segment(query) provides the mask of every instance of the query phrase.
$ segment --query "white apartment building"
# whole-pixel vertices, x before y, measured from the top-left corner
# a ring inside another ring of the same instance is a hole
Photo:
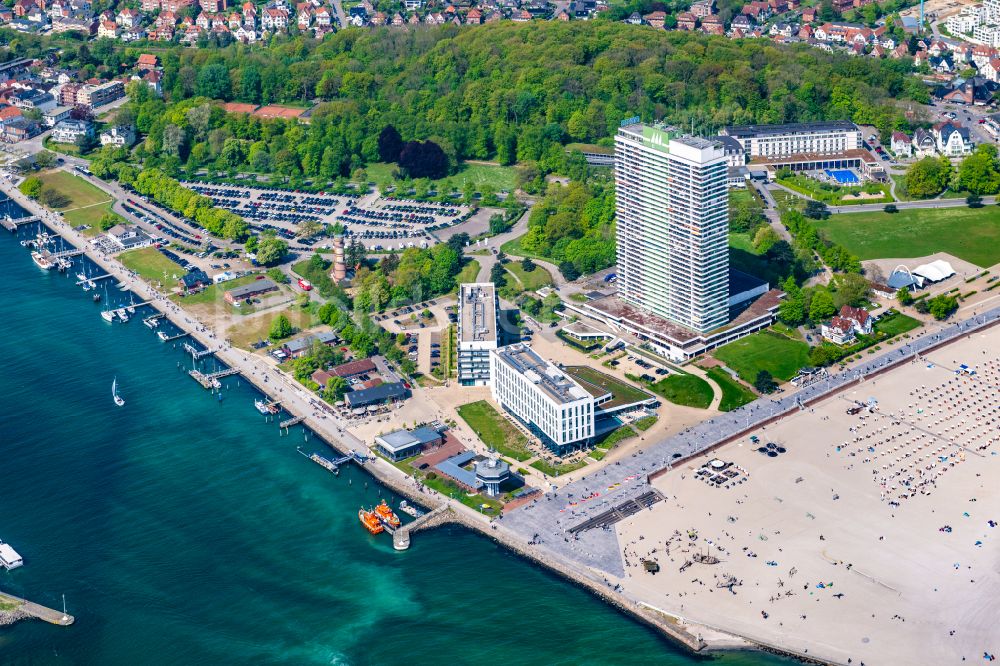
[[[767,125],[730,126],[723,129],[721,134],[732,137],[739,141],[751,159],[758,157],[768,158],[802,154],[822,154],[841,153],[862,148],[861,130],[851,121],[829,121],[822,122]]]
[[[974,29],[983,23],[986,11],[984,6],[965,6],[959,13],[948,18],[946,24],[948,31],[955,35],[972,33]],[[1000,0],[996,3],[1000,5]]]
[[[484,386],[490,383],[490,351],[498,348],[498,320],[499,304],[494,283],[467,283],[460,286],[458,329],[458,372],[460,384],[464,386]]]
[[[595,398],[555,365],[543,359],[526,344],[519,343],[490,351],[491,394],[495,402],[529,428],[548,447],[558,453],[586,444],[594,437]]]
[[[973,33],[973,38],[978,42],[988,46],[996,48],[1000,47],[1000,26],[988,25],[981,25],[974,28]]]
[[[676,129],[634,124],[620,128],[616,137],[615,167],[617,195],[618,296],[622,301],[691,330],[702,333],[728,324],[728,206],[727,159],[724,146],[720,141],[680,135]]]
[[[982,6],[982,18],[983,22],[993,24],[1000,24],[1000,0],[985,0]]]

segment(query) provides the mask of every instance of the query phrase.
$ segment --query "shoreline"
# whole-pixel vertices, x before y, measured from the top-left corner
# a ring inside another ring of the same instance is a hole
[[[427,509],[447,508],[440,516],[416,529],[430,529],[445,524],[455,524],[479,532],[513,553],[588,591],[633,619],[657,631],[667,639],[694,654],[706,651],[741,650],[759,650],[792,658],[807,663],[831,663],[775,645],[769,645],[723,629],[688,621],[683,618],[649,606],[611,588],[596,570],[562,559],[544,546],[535,548],[519,534],[505,527],[502,520],[489,520],[432,491],[421,492],[414,481],[382,459],[376,457],[362,467],[375,481]],[[217,348],[211,354],[238,373],[266,397],[282,401],[290,415],[304,414],[302,424],[340,455],[356,451],[368,454],[368,446],[315,410],[310,397],[279,371],[263,367],[250,355],[226,345],[219,348],[220,340],[183,309],[123,266],[116,258],[96,252],[88,241],[61,219],[5,183],[2,188],[14,202],[31,214],[39,213],[41,224],[84,253],[87,258],[116,277],[172,323],[207,349]],[[974,320],[965,320],[971,325],[958,335],[940,341],[930,349],[936,349],[951,343],[965,335],[995,325],[997,320],[976,327]],[[704,455],[740,436],[735,435],[701,450],[684,460]],[[852,381],[808,400],[806,404],[826,398],[854,385]],[[887,363],[871,376],[886,372],[913,358],[906,356]],[[789,413],[779,413],[766,422],[784,419]],[[273,383],[263,378],[277,375],[281,381]],[[665,470],[657,470],[649,474],[650,481]],[[712,633],[707,641],[702,633]],[[678,459],[671,466],[684,462]],[[352,447],[350,437],[357,441]]]

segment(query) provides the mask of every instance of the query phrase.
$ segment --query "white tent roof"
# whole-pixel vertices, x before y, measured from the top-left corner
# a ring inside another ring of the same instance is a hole
[[[949,262],[942,260],[935,260],[935,261],[919,266],[911,272],[925,278],[933,282],[937,282],[956,274]]]

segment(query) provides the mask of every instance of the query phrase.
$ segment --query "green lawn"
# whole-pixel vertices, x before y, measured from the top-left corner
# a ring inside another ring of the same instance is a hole
[[[588,366],[566,366],[565,371],[591,393],[599,393],[610,392],[614,395],[609,402],[605,403],[602,407],[613,407],[638,402],[650,398],[650,394],[614,377],[596,370]]]
[[[900,313],[884,315],[873,327],[875,332],[882,332],[891,337],[901,334],[922,326],[920,321],[907,315]]]
[[[856,203],[885,203],[893,201],[889,191],[889,186],[885,184],[872,183],[856,186],[836,186],[830,189],[824,188],[820,182],[802,174],[795,174],[788,178],[778,179],[778,183],[790,189],[831,205],[840,205]],[[847,197],[861,193],[870,189],[879,197],[863,198]]]
[[[147,280],[152,281],[170,281],[175,275],[179,277],[184,274],[184,270],[177,264],[169,259],[156,249],[151,247],[122,252],[117,258],[128,268],[134,271]]]
[[[793,340],[772,331],[762,331],[730,343],[716,350],[713,355],[735,371],[743,381],[752,384],[760,370],[767,370],[774,378],[784,381],[791,379],[801,367],[808,365],[809,346],[804,342]]]
[[[826,220],[814,222],[831,240],[842,245],[862,259],[921,257],[938,252],[946,252],[981,267],[987,267],[1000,262],[1000,208],[993,206],[970,208],[962,206],[953,208],[901,210],[893,215],[880,211],[833,215]]]
[[[519,261],[512,261],[505,264],[505,268],[519,280],[522,288],[527,291],[535,291],[545,286],[551,286],[553,282],[551,274],[541,266],[535,265],[533,270],[529,272],[524,271]]]
[[[480,265],[478,261],[474,260],[469,260],[462,268],[455,278],[457,284],[459,284],[475,282],[480,271]]]
[[[250,275],[223,283],[210,285],[200,292],[193,294],[186,295],[181,299],[177,296],[171,297],[186,306],[205,304],[212,304],[222,301],[225,291],[240,286],[251,283],[256,279],[256,275]],[[229,306],[227,302],[226,307],[235,310],[239,309]],[[247,310],[245,305],[242,310]]]
[[[483,511],[491,515],[495,515],[501,511],[503,505],[497,501],[478,494],[469,495],[465,490],[449,479],[436,474],[435,478],[421,477],[422,483],[444,495],[456,498],[462,503],[474,509]]]
[[[66,207],[58,209],[62,211],[109,201],[110,197],[103,191],[78,176],[59,170],[51,170],[37,174],[44,185],[50,186],[69,197],[71,201]]]
[[[716,367],[706,369],[706,374],[720,386],[723,395],[718,408],[722,411],[730,411],[756,400],[756,395],[751,391],[732,378],[725,370]]]
[[[674,404],[704,409],[710,406],[713,396],[713,391],[710,385],[703,379],[694,375],[672,373],[667,377],[649,386],[652,390]]]
[[[463,163],[455,174],[442,179],[431,181],[435,186],[448,180],[460,192],[467,182],[471,182],[477,192],[485,185],[491,185],[495,192],[514,190],[516,173],[514,167],[485,164],[473,164]],[[368,180],[377,184],[392,181],[392,173],[398,168],[395,164],[383,163],[371,163],[366,168]]]
[[[486,445],[496,450],[502,455],[510,457],[520,461],[526,460],[532,456],[527,447],[528,442],[527,438],[499,413],[494,407],[484,400],[475,402],[460,406],[457,410],[460,415]]]
[[[577,470],[585,466],[587,462],[581,461],[574,463],[567,463],[555,465],[544,460],[539,460],[531,463],[531,467],[536,469],[549,476],[557,476]]]
[[[741,250],[747,253],[754,255],[758,254],[753,245],[751,237],[748,233],[741,233],[731,232],[729,235],[729,247],[733,249]]]

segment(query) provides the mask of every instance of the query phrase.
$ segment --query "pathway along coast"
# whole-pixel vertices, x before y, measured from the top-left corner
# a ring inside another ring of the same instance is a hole
[[[674,641],[692,651],[755,648],[815,663],[824,663],[781,646],[764,644],[703,625],[687,623],[684,619],[645,605],[612,588],[599,571],[546,545],[538,544],[524,536],[524,531],[507,527],[502,519],[494,521],[459,503],[419,487],[415,481],[381,459],[375,458],[363,467],[383,485],[419,504],[434,510],[444,507],[432,520],[422,523],[418,529],[426,529],[452,522],[479,532],[520,555],[589,591],[642,623],[655,628]],[[234,348],[222,341],[165,296],[128,270],[114,258],[96,251],[82,235],[72,229],[61,217],[42,208],[5,181],[0,187],[12,200],[84,253],[93,262],[104,269],[206,349],[214,349],[213,354],[272,400],[281,401],[283,408],[291,414],[303,417],[302,424],[340,454],[367,454],[367,446],[336,423],[332,415],[327,415],[315,398],[283,374],[263,365],[252,355]],[[968,320],[939,335],[935,347],[999,320],[1000,312],[999,308]],[[881,371],[910,360],[911,356],[895,350],[874,359]],[[700,438],[692,448],[692,455],[702,454],[732,437],[728,434],[710,441]],[[842,383],[818,390],[814,387],[809,402],[843,389]],[[772,408],[769,417],[779,418],[790,410]],[[651,469],[643,477],[647,486],[649,477],[659,469]]]

